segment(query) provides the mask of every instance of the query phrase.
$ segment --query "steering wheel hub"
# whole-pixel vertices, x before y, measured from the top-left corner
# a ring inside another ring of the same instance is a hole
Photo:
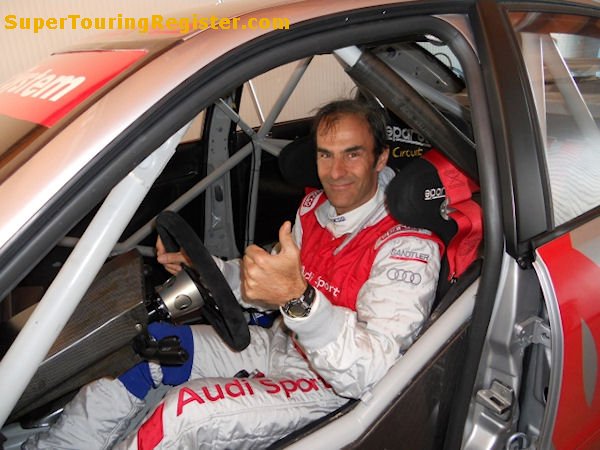
[[[194,280],[189,267],[184,266],[182,270],[176,275],[170,278],[161,286],[157,290],[157,294],[160,298],[168,314],[168,318],[176,322],[178,318],[185,316],[203,307],[205,303],[201,290],[197,286]]]

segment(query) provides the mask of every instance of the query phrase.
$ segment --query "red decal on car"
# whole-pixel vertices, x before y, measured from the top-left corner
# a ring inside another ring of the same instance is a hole
[[[588,354],[587,358],[597,359],[600,346],[600,303],[597,296],[600,291],[600,268],[598,264],[574,247],[571,234],[567,234],[541,247],[539,252],[550,274],[559,306],[564,338],[564,355],[558,408],[552,441],[556,450],[577,448],[586,449],[597,448],[600,444],[600,383],[598,378],[591,380],[592,386],[588,386],[589,394],[586,395],[585,365],[586,351],[584,344],[584,327],[588,328],[594,343],[586,352],[595,351],[596,355]]]
[[[146,50],[79,52],[54,55],[39,65],[0,84],[0,114],[50,127],[83,101],[145,54]]]

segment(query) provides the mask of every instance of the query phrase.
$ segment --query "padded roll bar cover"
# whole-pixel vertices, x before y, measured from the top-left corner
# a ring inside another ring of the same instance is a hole
[[[391,215],[401,223],[412,227],[428,229],[436,234],[447,244],[456,233],[458,229],[456,223],[452,220],[445,220],[440,213],[441,206],[445,198],[443,185],[434,166],[425,159],[417,158],[408,164],[392,179],[386,190],[386,203]]]
[[[412,128],[418,131],[428,139],[434,146],[445,149],[444,154],[459,168],[475,181],[479,180],[477,163],[473,152],[465,151],[475,145],[411,86],[382,61],[375,56],[365,51],[361,57],[354,66],[346,69],[347,73],[359,84],[367,89],[378,98],[392,111]]]
[[[281,151],[278,158],[279,168],[284,179],[289,183],[297,187],[304,188],[323,188],[318,177],[316,161],[316,146],[313,136],[309,135],[295,140],[284,147]]]

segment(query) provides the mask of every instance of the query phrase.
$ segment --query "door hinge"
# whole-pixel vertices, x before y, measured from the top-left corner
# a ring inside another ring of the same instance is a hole
[[[548,348],[551,348],[551,333],[549,325],[541,318],[535,316],[529,318],[522,322],[515,325],[515,330],[517,338],[517,341],[522,348],[524,348],[532,344],[541,344]]]

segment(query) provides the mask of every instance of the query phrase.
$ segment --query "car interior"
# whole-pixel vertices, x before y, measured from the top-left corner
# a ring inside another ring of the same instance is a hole
[[[156,287],[168,282],[168,275],[154,259],[155,217],[163,210],[176,211],[200,237],[200,245],[210,253],[228,259],[240,256],[244,247],[252,242],[269,249],[275,243],[278,227],[285,220],[293,220],[298,203],[308,189],[319,188],[308,116],[278,122],[277,118],[312,61],[310,57],[299,62],[267,117],[256,126],[240,114],[240,103],[252,100],[256,106],[260,102],[249,81],[221,98],[199,115],[200,137],[183,141],[144,199],[115,248],[15,408],[8,422],[32,431],[53,422],[80,386],[101,376],[116,376],[143,359],[181,357],[146,340],[145,328],[155,312]],[[324,55],[344,68],[357,87],[353,95],[378,104],[387,111],[390,152],[389,165],[398,173],[387,190],[387,207],[400,224],[433,230],[446,245],[435,304],[421,334],[425,333],[469,287],[473,289],[481,272],[482,217],[468,95],[461,69],[448,47],[434,36],[422,35],[400,42],[361,46],[362,67],[348,68],[339,54]],[[408,435],[415,424],[430,431],[419,435],[418,448],[436,448],[440,443],[451,407],[450,398],[457,378],[465,336],[464,326],[443,344],[444,349],[412,380],[381,417],[381,425],[398,427],[398,417],[403,417],[402,426]],[[100,207],[94,208],[21,282],[0,305],[0,355],[6,351]],[[339,410],[272,445],[281,449],[353,409],[358,401],[351,401]],[[206,322],[207,318],[198,310],[180,323]]]

